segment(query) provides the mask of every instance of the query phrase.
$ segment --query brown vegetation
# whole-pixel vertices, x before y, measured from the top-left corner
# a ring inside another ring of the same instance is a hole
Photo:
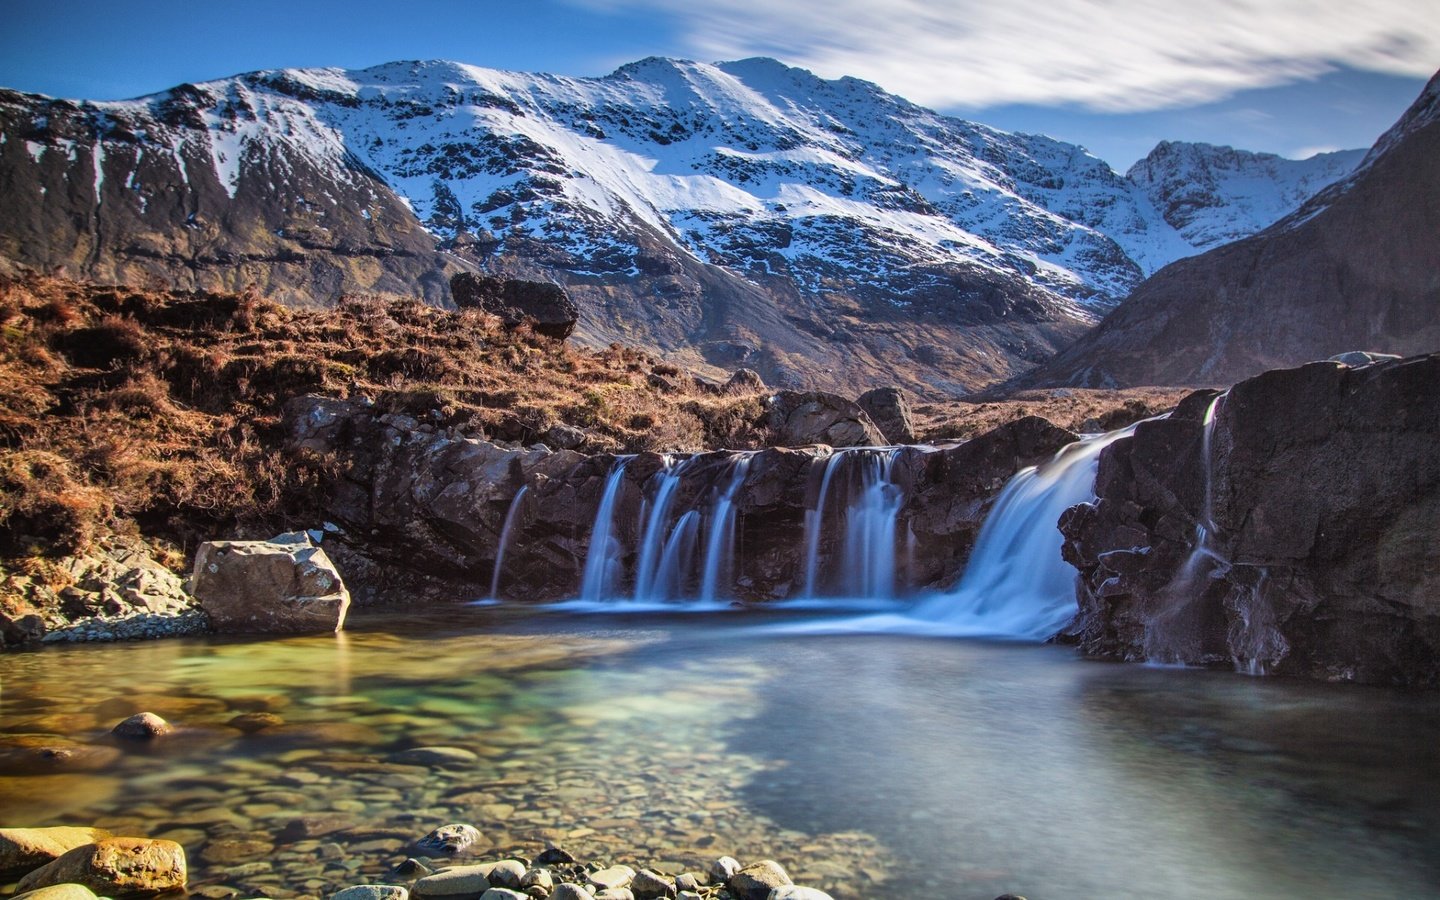
[[[557,423],[584,428],[589,450],[696,450],[714,446],[751,447],[760,440],[761,394],[726,395],[645,354],[616,346],[600,351],[581,350],[520,328],[510,332],[479,311],[449,312],[414,301],[350,298],[328,311],[289,309],[248,294],[189,293],[110,288],[32,276],[0,282],[0,557],[11,561],[80,550],[105,533],[135,533],[183,548],[218,534],[260,533],[286,527],[313,526],[311,499],[327,474],[326,460],[297,461],[283,453],[280,411],[285,400],[306,392],[370,397],[386,412],[403,413],[468,437],[532,443]]]

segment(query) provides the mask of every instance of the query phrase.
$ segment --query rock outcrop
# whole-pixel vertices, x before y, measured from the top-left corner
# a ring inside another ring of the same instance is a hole
[[[452,299],[459,308],[476,308],[497,316],[511,329],[529,321],[537,333],[561,340],[568,338],[574,331],[579,317],[579,310],[563,288],[553,283],[500,278],[469,273],[456,273],[450,281]]]
[[[500,595],[516,599],[555,599],[577,595],[597,513],[620,458],[535,447],[515,448],[458,436],[402,416],[382,414],[364,402],[309,396],[290,402],[285,415],[292,447],[338,459],[343,473],[327,490],[326,514],[336,529],[325,545],[352,577],[360,603],[402,589],[409,596],[482,597],[491,584],[507,517],[512,529],[498,584]],[[712,515],[718,498],[727,494],[733,507],[737,566],[727,577],[725,595],[752,602],[794,596],[804,585],[808,514],[817,510],[822,487],[828,490],[824,524],[814,542],[819,560],[837,561],[846,554],[841,519],[848,504],[882,468],[895,504],[896,590],[948,585],[957,575],[995,495],[1016,470],[1049,458],[1076,436],[1033,416],[954,447],[838,450],[828,446],[665,456],[650,452],[626,458],[615,488],[612,538],[620,549],[620,569],[635,571],[643,532],[642,507],[657,489],[657,474],[684,466],[671,501],[676,518],[687,509]]]
[[[277,536],[269,541],[213,541],[202,544],[196,554],[191,590],[218,633],[305,633],[341,630],[351,597],[335,566],[324,552],[304,533]]]
[[[870,417],[884,437],[886,442],[892,444],[904,444],[915,443],[916,437],[909,403],[902,389],[894,387],[880,387],[866,392],[857,399],[857,403]]]
[[[838,448],[868,446],[882,446],[888,443],[881,431],[858,403],[830,393],[782,391],[770,398],[765,421],[777,446],[790,447],[823,444]]]
[[[1424,685],[1440,684],[1440,418],[1440,353],[1352,368],[1331,361],[1271,372],[1240,383],[1222,397],[1206,391],[1192,395],[1167,419],[1141,423],[1131,438],[1117,441],[1101,455],[1096,502],[1072,508],[1062,520],[1066,558],[1081,571],[1078,615],[1066,635],[1090,655],[1117,659],[1174,661],[1337,680]]]

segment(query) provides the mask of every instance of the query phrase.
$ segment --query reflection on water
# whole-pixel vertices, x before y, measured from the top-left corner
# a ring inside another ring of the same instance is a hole
[[[179,840],[188,849],[197,885],[229,885],[249,896],[315,896],[386,873],[408,841],[447,821],[472,821],[493,850],[534,850],[551,840],[582,854],[641,863],[694,864],[719,854],[774,857],[838,898],[987,897],[1013,890],[1031,897],[1277,897],[1434,895],[1440,881],[1440,813],[1428,799],[1440,795],[1440,702],[1430,696],[1079,662],[1064,648],[885,636],[803,636],[757,628],[747,616],[656,618],[517,615],[486,608],[431,622],[358,618],[349,635],[270,641],[173,641],[12,654],[0,659],[0,825],[82,823]],[[182,728],[152,752],[117,749],[105,734],[116,721],[141,708],[158,712]],[[394,753],[431,744],[473,751],[474,761],[449,770],[397,764]],[[284,723],[249,736],[228,725],[240,712],[269,711]],[[40,773],[35,748],[68,744],[78,751],[66,767]]]

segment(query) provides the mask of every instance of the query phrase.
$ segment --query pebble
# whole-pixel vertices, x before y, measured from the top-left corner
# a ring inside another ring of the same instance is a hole
[[[790,877],[783,867],[773,860],[762,860],[743,868],[732,876],[727,882],[732,894],[740,900],[768,900],[771,891],[778,887],[792,884]]]
[[[463,823],[452,823],[437,828],[415,843],[416,848],[427,853],[453,855],[464,852],[481,839],[479,830],[470,825]]]
[[[817,889],[793,885],[782,885],[771,890],[766,900],[833,900],[830,895]]]
[[[722,884],[727,883],[729,879],[741,870],[742,866],[738,861],[729,856],[722,856],[711,863],[708,870],[712,881]]]
[[[480,900],[531,900],[531,898],[526,894],[506,888],[490,888],[481,895]]]
[[[526,874],[526,866],[518,860],[512,859],[507,859],[492,863],[487,874],[488,880],[493,884],[509,889],[519,889]]]
[[[129,740],[146,740],[165,735],[173,732],[173,727],[161,717],[151,712],[142,712],[131,716],[114,726],[111,733],[117,737]]]
[[[634,877],[630,884],[630,889],[638,900],[657,900],[657,898],[674,898],[676,894],[676,886],[670,880],[655,872],[648,869],[641,869]]]
[[[616,865],[598,871],[589,873],[586,877],[589,883],[595,886],[596,890],[604,890],[608,888],[616,888],[629,886],[636,873],[630,866]]]
[[[463,768],[475,765],[479,760],[478,755],[470,751],[454,747],[432,746],[414,748],[393,754],[390,759],[398,764],[448,768]]]
[[[549,900],[592,900],[592,895],[577,884],[567,882],[556,885],[554,889],[549,896]]]
[[[474,898],[492,887],[487,876],[488,866],[472,865],[454,867],[423,877],[416,881],[411,890],[412,894],[417,898],[440,898],[459,897]]]

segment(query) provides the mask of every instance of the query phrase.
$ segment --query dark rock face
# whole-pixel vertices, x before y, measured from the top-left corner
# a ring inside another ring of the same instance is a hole
[[[1440,685],[1440,421],[1440,353],[1352,368],[1331,361],[1267,373],[1239,384],[1215,403],[1206,479],[1204,419],[1214,392],[1192,394],[1169,419],[1139,424],[1133,437],[1113,443],[1101,456],[1096,503],[1073,507],[1062,520],[1066,558],[1080,569],[1079,614],[1067,633],[1088,654],[1120,660],[1158,659],[1339,680]]]
[[[1290,216],[1252,237],[1169,265],[1144,282],[1094,330],[1035,371],[1016,380],[1018,386],[1226,385],[1269,369],[1296,365],[1357,348],[1405,355],[1428,352],[1440,345],[1440,172],[1440,79],[1438,75],[1407,113],[1380,141],[1353,175],[1327,188]]]
[[[513,328],[528,320],[536,332],[560,340],[567,338],[574,332],[579,316],[579,310],[561,287],[552,283],[497,278],[469,273],[458,273],[450,279],[452,299],[460,308],[477,308],[500,317],[507,327]]]
[[[359,603],[371,602],[392,591],[448,599],[482,596],[490,587],[505,521],[520,487],[527,489],[516,507],[498,589],[505,598],[534,600],[573,597],[578,593],[596,515],[617,457],[535,448],[513,449],[439,432],[403,416],[381,415],[363,402],[308,396],[291,401],[285,413],[292,448],[337,456],[345,472],[328,490],[326,516],[338,529],[324,543]],[[947,586],[955,580],[995,496],[1014,471],[1049,458],[1076,436],[1033,416],[954,447],[854,451],[835,472],[817,551],[821,566],[831,566],[846,553],[838,524],[847,500],[858,488],[865,455],[887,458],[891,480],[900,497],[895,529],[898,591]],[[837,451],[822,445],[800,449],[772,448],[748,454],[718,451],[689,458],[673,500],[675,510],[712,509],[715,498],[729,487],[742,457],[748,464],[734,491],[736,567],[727,577],[726,593],[742,600],[761,601],[795,595],[804,585],[807,511],[815,510],[826,466]],[[622,569],[634,573],[642,536],[642,508],[667,460],[657,453],[628,457],[616,496],[612,535],[621,549]]]
[[[874,388],[861,395],[857,401],[883,434],[887,442],[893,444],[907,444],[916,441],[909,403],[903,391],[895,387]]]

